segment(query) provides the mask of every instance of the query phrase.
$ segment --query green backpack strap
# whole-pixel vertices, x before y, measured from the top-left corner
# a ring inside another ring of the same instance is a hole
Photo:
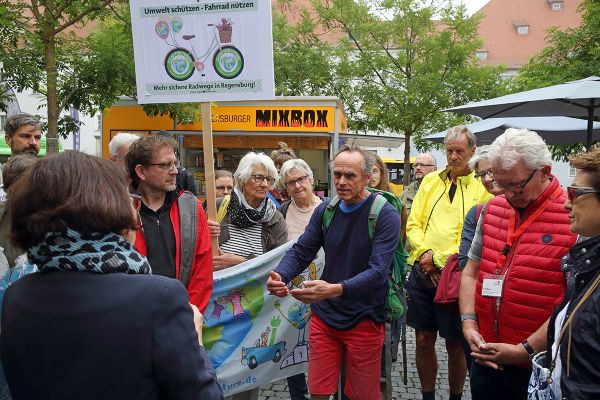
[[[334,215],[336,209],[340,200],[336,194],[330,201],[325,208],[322,218],[322,227],[324,234],[326,234]]]
[[[371,206],[368,221],[369,236],[372,240],[374,238],[375,234],[376,223],[380,212],[385,205],[388,201],[384,197],[378,193],[376,193],[376,196]]]

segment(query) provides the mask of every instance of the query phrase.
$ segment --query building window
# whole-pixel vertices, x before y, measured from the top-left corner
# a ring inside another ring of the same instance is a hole
[[[575,177],[576,175],[577,169],[574,167],[570,166],[569,169],[569,177]]]
[[[519,35],[528,35],[529,31],[529,24],[527,21],[521,20],[517,20],[512,22]]]
[[[7,116],[5,115],[0,115],[0,132],[4,132],[4,130],[6,122]]]
[[[97,113],[97,130],[100,131],[102,130],[102,114],[101,111],[98,115]]]
[[[550,5],[552,10],[555,11],[561,11],[563,6],[563,1],[559,0],[548,0],[548,2]]]
[[[476,50],[476,55],[477,59],[482,60],[487,60],[488,58],[488,51],[486,50],[478,50],[477,52]]]

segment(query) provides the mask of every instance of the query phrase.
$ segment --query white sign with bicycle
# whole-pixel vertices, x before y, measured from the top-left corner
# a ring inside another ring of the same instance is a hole
[[[130,0],[134,48],[138,99],[139,104],[155,103],[200,102],[238,100],[258,100],[274,98],[274,83],[271,17],[271,5],[269,0],[209,1],[203,0],[182,0],[178,3],[165,4],[164,0]]]

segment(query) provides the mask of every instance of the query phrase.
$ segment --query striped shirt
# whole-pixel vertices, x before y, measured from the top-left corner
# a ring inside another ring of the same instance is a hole
[[[232,224],[229,224],[229,240],[224,243],[220,246],[223,252],[230,253],[240,256],[247,259],[251,256],[255,257],[263,254],[261,239],[262,233],[262,224],[255,224],[247,228],[241,228],[237,227]]]

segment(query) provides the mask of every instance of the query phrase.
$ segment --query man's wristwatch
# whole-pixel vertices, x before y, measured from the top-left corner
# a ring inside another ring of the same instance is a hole
[[[477,314],[461,314],[461,322],[463,322],[467,320],[472,320],[477,321],[478,319]]]
[[[527,339],[521,343],[527,352],[530,360],[532,360],[535,354],[535,352],[531,345],[528,343]]]

